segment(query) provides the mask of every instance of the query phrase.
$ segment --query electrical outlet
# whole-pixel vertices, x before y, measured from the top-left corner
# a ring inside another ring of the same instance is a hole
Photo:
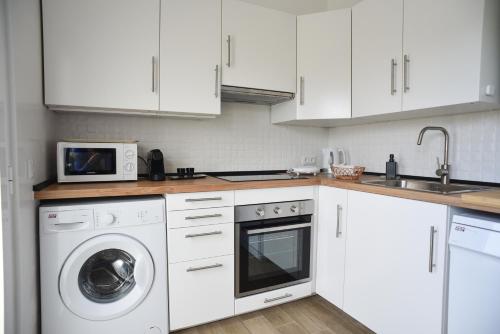
[[[316,157],[312,156],[305,156],[301,158],[301,162],[303,166],[307,166],[316,165]]]

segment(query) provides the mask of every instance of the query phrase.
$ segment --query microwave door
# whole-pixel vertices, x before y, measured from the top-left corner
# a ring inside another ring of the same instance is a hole
[[[64,148],[64,174],[68,176],[77,175],[113,175],[117,174],[117,168],[116,149],[112,148],[73,148]]]

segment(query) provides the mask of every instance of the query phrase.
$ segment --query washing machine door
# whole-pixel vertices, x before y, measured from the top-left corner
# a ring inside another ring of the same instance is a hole
[[[108,320],[120,317],[130,312],[143,302],[150,290],[154,280],[154,264],[151,255],[144,245],[132,237],[119,234],[105,234],[88,240],[77,247],[69,256],[63,265],[60,273],[59,284],[60,295],[67,308],[76,315],[87,320]]]

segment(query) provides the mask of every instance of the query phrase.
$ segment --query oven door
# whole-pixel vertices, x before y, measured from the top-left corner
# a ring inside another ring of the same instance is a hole
[[[305,282],[310,280],[311,236],[311,215],[299,216],[240,223],[236,224],[236,297],[242,297],[258,293]]]

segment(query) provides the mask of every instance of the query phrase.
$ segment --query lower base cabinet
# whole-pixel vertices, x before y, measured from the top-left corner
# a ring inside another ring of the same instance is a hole
[[[353,191],[349,191],[344,294],[344,311],[377,333],[384,334],[441,334],[443,323],[444,286],[447,225],[447,206]]]
[[[214,258],[182,262],[169,265],[169,293],[170,315],[170,329],[173,330],[194,326],[208,322],[229,317],[234,315],[234,255],[215,257]]]
[[[348,191],[344,189],[340,189],[326,186],[320,186],[319,191],[317,247],[316,293],[341,309],[343,308],[345,253],[347,225]]]

